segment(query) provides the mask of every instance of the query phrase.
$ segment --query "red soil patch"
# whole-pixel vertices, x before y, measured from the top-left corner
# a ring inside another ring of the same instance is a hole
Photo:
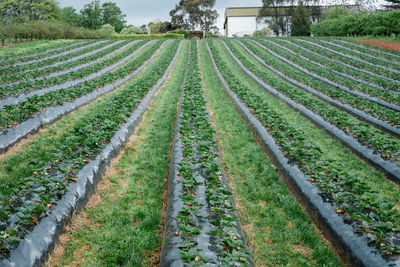
[[[389,49],[391,49],[395,50],[400,51],[400,43],[391,41],[377,40],[361,40],[357,39],[356,41],[369,44]]]

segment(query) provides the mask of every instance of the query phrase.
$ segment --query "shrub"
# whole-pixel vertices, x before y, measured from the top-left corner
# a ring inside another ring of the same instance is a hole
[[[184,36],[184,38],[188,38],[189,36],[189,31],[188,31],[184,29],[178,29],[180,30],[176,31],[176,34],[183,34]]]
[[[400,33],[400,10],[393,11],[389,11],[370,13],[356,13],[351,15],[325,20],[311,26],[311,31],[314,35],[323,36],[361,36],[365,35],[384,36],[390,36],[394,34],[397,37]]]
[[[121,39],[132,38],[140,39],[149,38],[170,38],[175,39],[180,38],[184,38],[184,35],[182,34],[169,33],[167,34],[140,34],[126,35],[122,35],[120,34],[113,37],[118,38],[123,38]]]

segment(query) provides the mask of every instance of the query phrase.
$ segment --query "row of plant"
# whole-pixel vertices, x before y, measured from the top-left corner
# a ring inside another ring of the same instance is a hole
[[[364,122],[357,119],[345,112],[340,110],[321,100],[305,92],[298,87],[284,80],[278,76],[272,71],[262,66],[246,54],[236,42],[228,41],[227,46],[246,68],[255,74],[256,76],[264,81],[272,87],[303,106],[324,118],[328,122],[355,138],[361,143],[366,145],[371,148],[384,159],[396,162],[400,168],[400,140]],[[284,65],[279,71],[284,72]]]
[[[184,38],[184,34],[168,33],[166,34],[141,34],[123,35],[115,35],[114,38],[121,39],[145,39],[152,38],[150,39],[166,38],[175,39]]]
[[[320,55],[306,48],[302,47],[283,39],[278,39],[276,40],[268,39],[287,51],[304,59],[318,66],[325,68],[329,71],[336,73],[351,80],[344,79],[336,80],[337,83],[346,86],[355,90],[365,92],[371,95],[379,97],[393,103],[400,102],[400,100],[397,100],[399,92],[398,92],[398,84],[384,77],[379,77],[367,74],[358,70],[331,60],[331,59]]]
[[[350,48],[342,46],[343,45],[339,44],[322,39],[316,39],[316,43],[323,45],[328,48],[333,49],[336,51],[341,53],[341,54],[349,56],[359,60],[368,62],[373,64],[377,66],[382,66],[394,72],[399,73],[400,69],[400,64],[397,62],[375,56],[370,53],[364,53],[360,51],[354,50]]]
[[[104,60],[97,62],[93,65],[80,69],[76,71],[63,74],[59,76],[40,79],[29,80],[23,81],[17,84],[13,84],[2,87],[0,94],[1,98],[6,98],[12,96],[16,96],[22,93],[37,91],[37,90],[64,83],[68,81],[81,79],[92,74],[97,74],[102,70],[119,62],[123,63],[123,60],[128,57],[134,52],[148,42],[146,40],[141,42],[135,43],[114,55]],[[80,59],[82,60],[77,61],[84,61],[84,59]]]
[[[227,97],[215,72],[204,39],[198,42],[200,48],[202,81],[216,134],[221,154],[221,159],[226,170],[230,170],[228,176],[231,187],[234,192],[235,200],[241,220],[242,229],[244,229],[247,243],[253,254],[253,258],[256,266],[324,266],[327,262],[331,266],[345,266],[341,262],[331,246],[317,230],[310,218],[293,195],[268,157],[248,126],[237,112],[229,97]],[[231,68],[233,72],[236,68]]]
[[[315,52],[323,55],[333,59],[333,60],[343,62],[361,69],[364,69],[369,71],[395,80],[399,80],[399,75],[373,65],[362,62],[342,55],[337,52],[333,49],[327,50],[324,45],[320,45],[315,41],[312,42],[307,40],[301,39],[292,39],[291,37],[290,41],[299,45],[306,47],[311,50]]]
[[[378,104],[359,97],[356,97],[345,92],[344,91],[308,75],[303,75],[304,71],[300,71],[296,68],[282,61],[265,50],[268,48],[262,48],[253,42],[243,41],[242,43],[251,51],[260,57],[272,67],[275,69],[280,70],[287,76],[313,88],[318,91],[332,98],[348,104],[351,106],[370,114],[374,117],[395,127],[399,127],[400,123],[400,118],[396,111],[385,108]],[[297,60],[296,58],[282,52],[284,58],[288,58],[290,62]],[[299,62],[299,64],[307,64],[304,62]]]
[[[82,45],[74,49],[69,49],[62,53],[58,53],[42,60],[42,58],[31,61],[5,67],[5,68],[0,69],[0,75],[6,75],[13,74],[17,72],[31,71],[33,69],[42,67],[46,67],[53,64],[57,63],[61,61],[65,61],[81,55],[102,47],[105,46],[111,42],[111,40],[107,41],[103,40],[101,41],[93,42],[93,41],[88,44]]]
[[[162,241],[162,217],[165,206],[165,181],[168,177],[167,171],[169,164],[169,153],[172,140],[177,112],[177,105],[188,60],[188,54],[189,42],[183,42],[176,64],[165,84],[151,103],[142,121],[132,135],[141,138],[131,138],[121,152],[122,156],[118,163],[113,164],[113,174],[104,176],[101,183],[109,185],[105,188],[98,186],[95,194],[101,197],[101,201],[92,206],[90,201],[78,218],[84,215],[86,219],[84,223],[73,218],[70,224],[77,227],[63,234],[68,237],[68,242],[62,244],[64,251],[63,255],[50,255],[51,261],[45,265],[51,266],[56,265],[64,266],[79,261],[81,265],[95,266],[152,266],[159,265],[159,257],[153,257],[159,253],[159,248]],[[79,110],[73,117],[85,117],[84,113]],[[81,259],[79,251],[85,251],[85,257]]]
[[[114,42],[108,43],[104,46],[96,49],[96,48],[89,52],[81,55],[76,58],[71,59],[64,62],[62,61],[44,68],[33,69],[28,72],[21,72],[1,77],[0,82],[16,84],[22,80],[38,78],[39,76],[42,80],[46,74],[54,73],[60,71],[64,71],[91,61],[97,60],[102,57],[110,53],[128,43],[128,41],[123,42]]]
[[[362,46],[360,42],[357,44],[334,38],[331,38],[327,39],[321,39],[328,41],[333,44],[338,45],[346,49],[349,49],[353,54],[356,53],[356,54],[361,53],[364,55],[368,55],[374,58],[386,60],[388,60],[394,64],[400,64],[400,56],[380,50],[371,49],[364,46]]]
[[[181,184],[179,196],[183,203],[176,218],[177,230],[174,235],[179,236],[180,241],[177,247],[181,250],[180,255],[187,266],[201,266],[208,263],[233,266],[248,263],[249,251],[237,229],[239,220],[232,202],[230,190],[224,180],[223,171],[218,162],[218,148],[213,133],[213,129],[210,123],[207,106],[203,94],[198,58],[197,40],[192,40],[189,59],[180,110],[180,117],[178,126],[178,132],[181,143],[181,152],[182,158],[174,183]],[[198,236],[210,235],[209,243],[200,243]],[[217,254],[215,259],[211,258],[209,253]],[[211,224],[211,234],[209,228],[204,224]]]
[[[321,191],[321,195],[325,201],[330,202],[338,214],[348,223],[352,225],[355,232],[362,234],[367,238],[369,243],[377,247],[383,254],[388,255],[400,253],[399,241],[400,237],[399,219],[400,215],[395,207],[396,201],[390,202],[382,200],[377,192],[371,189],[365,181],[366,177],[358,177],[349,170],[343,170],[343,161],[325,154],[321,148],[304,132],[293,127],[282,114],[273,109],[269,103],[254,93],[252,88],[248,86],[238,77],[232,74],[229,64],[223,60],[212,42],[209,42],[212,55],[218,68],[232,91],[240,98],[250,111],[262,124],[280,148],[284,156],[288,159],[289,163],[296,164],[306,176],[310,182],[316,185]]]
[[[384,53],[386,55],[392,56],[393,54],[393,57],[400,58],[400,51],[379,46],[378,46],[363,42],[362,40],[353,39],[345,38],[341,38],[339,39],[343,42],[341,43],[345,43],[353,45],[357,47],[361,47],[367,49],[368,51],[372,51]]]
[[[316,66],[320,70],[316,73],[321,73],[321,75],[326,77],[327,72],[332,73],[339,75],[341,79],[333,80],[343,87],[341,89],[347,90],[348,92],[360,97],[368,98],[375,102],[380,103],[384,106],[387,105],[391,105],[387,103],[390,102],[395,104],[400,103],[400,97],[399,92],[394,92],[387,88],[384,88],[378,85],[370,83],[357,77],[361,73],[357,73],[352,69],[345,71],[339,72],[331,69],[331,64],[326,63],[332,60],[325,60],[325,65],[315,61],[316,56],[312,51],[308,51],[310,55],[307,57],[299,54],[301,50],[306,50],[295,46],[294,50],[298,51],[296,52],[289,48],[291,45],[285,42],[286,46],[285,45],[281,45],[279,41],[275,42],[270,42],[279,48],[284,50],[289,53],[307,62]],[[391,82],[384,78],[382,80],[386,82]],[[327,70],[323,73],[321,69]],[[309,58],[314,56],[314,59],[315,60]],[[361,94],[356,91],[361,91]],[[379,99],[375,97],[374,96],[380,97]],[[392,84],[396,87],[395,83]],[[324,59],[320,60],[324,62]],[[397,109],[400,110],[400,107]]]
[[[115,70],[102,75],[92,80],[87,81],[69,88],[65,88],[42,95],[35,95],[26,99],[26,100],[15,105],[6,105],[0,112],[0,128],[2,128],[3,132],[12,127],[32,117],[36,114],[45,110],[49,107],[58,105],[62,105],[66,102],[73,102],[76,98],[89,93],[107,84],[111,84],[115,81],[127,75],[135,70],[151,57],[164,41],[160,40],[151,44],[145,48],[143,52]]]
[[[334,87],[336,87],[349,94],[366,99],[388,108],[398,111],[400,111],[400,95],[397,93],[372,87],[361,83],[354,79],[350,79],[345,75],[341,75],[330,70],[317,62],[311,61],[307,58],[293,52],[287,48],[280,45],[274,42],[268,40],[262,44],[270,44],[269,48],[292,63],[294,63],[298,66],[305,68],[309,72],[315,75],[314,77],[324,82],[324,78],[328,80],[327,83]],[[384,95],[388,95],[387,99],[382,96]]]
[[[46,41],[50,43],[40,45],[36,47],[32,48],[30,47],[26,49],[22,49],[14,51],[5,50],[8,52],[0,51],[2,52],[0,56],[1,68],[10,65],[24,62],[28,61],[35,60],[50,56],[63,52],[68,51],[68,49],[73,49],[88,43],[88,41],[58,40],[60,41]]]
[[[77,181],[77,173],[96,156],[111,139],[118,129],[132,113],[146,94],[163,75],[177,52],[179,40],[168,44],[157,59],[148,67],[140,78],[131,81],[98,105],[94,105],[92,112],[66,129],[60,136],[52,136],[48,142],[52,144],[43,146],[38,144],[29,148],[24,153],[31,154],[30,158],[23,158],[18,167],[9,169],[1,174],[0,183],[0,252],[2,257],[7,257],[9,251],[17,246],[20,239],[30,232],[38,222],[48,214],[66,192],[69,184]],[[4,159],[12,162],[12,157]]]

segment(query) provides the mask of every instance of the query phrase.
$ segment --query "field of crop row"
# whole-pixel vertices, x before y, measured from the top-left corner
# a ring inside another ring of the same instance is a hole
[[[91,265],[162,266],[181,265],[272,266],[354,265],[381,266],[400,264],[400,53],[359,43],[350,39],[310,38],[223,39],[199,40],[99,40],[39,42],[5,48],[0,53],[0,265]]]

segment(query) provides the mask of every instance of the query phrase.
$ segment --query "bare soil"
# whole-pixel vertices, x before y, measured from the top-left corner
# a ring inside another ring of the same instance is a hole
[[[379,40],[366,40],[356,39],[356,41],[373,45],[389,49],[400,51],[400,43],[391,41]]]

